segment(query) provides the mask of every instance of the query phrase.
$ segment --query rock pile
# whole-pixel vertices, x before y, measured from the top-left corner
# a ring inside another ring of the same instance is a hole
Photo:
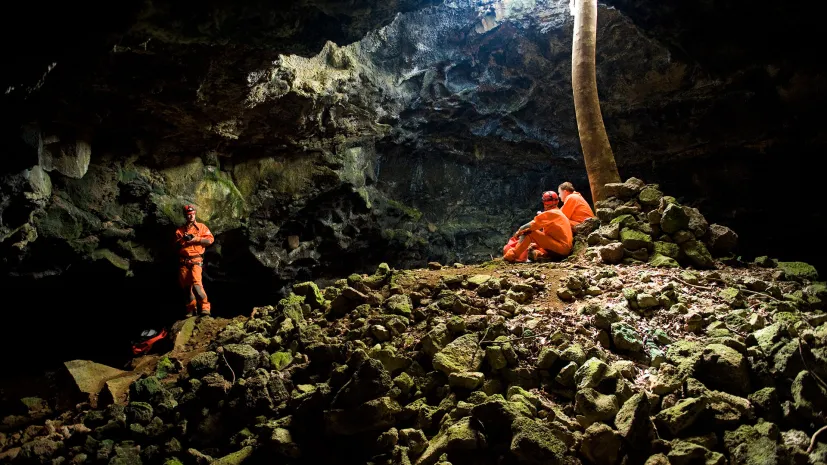
[[[257,308],[253,317],[233,320],[200,352],[181,365],[169,361],[155,374],[131,383],[128,403],[93,409],[86,405],[49,417],[41,401],[26,400],[39,415],[28,427],[0,432],[0,462],[44,464],[148,464],[361,463],[401,465],[494,464],[688,464],[827,463],[827,435],[810,448],[810,436],[825,423],[827,384],[827,313],[821,311],[827,288],[824,283],[790,279],[771,268],[694,272],[657,268],[640,275],[640,267],[596,266],[573,274],[555,265],[467,267],[397,272],[383,265],[371,276],[353,275],[321,290],[313,282],[296,285],[292,294],[274,306]],[[589,299],[574,305],[560,305],[553,292],[561,284],[575,286]]]
[[[622,263],[631,264],[646,262],[655,267],[668,267],[691,266],[701,269],[714,268],[714,258],[726,257],[737,245],[738,235],[726,226],[709,223],[696,208],[679,205],[674,197],[664,195],[657,184],[647,184],[636,178],[630,178],[626,182],[609,184],[605,186],[609,198],[595,203],[595,218],[577,226],[575,233],[585,236],[589,248],[586,253],[594,259],[610,264]]]

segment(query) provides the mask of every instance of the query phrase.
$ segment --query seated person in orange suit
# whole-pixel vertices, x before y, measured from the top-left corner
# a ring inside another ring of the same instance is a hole
[[[568,182],[563,182],[558,188],[559,197],[564,203],[561,211],[569,220],[573,228],[587,219],[595,216],[591,208],[581,194],[574,189],[572,183]]]
[[[569,219],[558,209],[559,197],[554,191],[546,191],[542,196],[544,211],[539,213],[531,222],[521,227],[515,235],[520,237],[518,244],[504,253],[504,260],[512,262],[518,261],[522,254],[532,246],[534,247],[529,254],[534,261],[540,258],[562,258],[568,256],[571,252],[573,244],[573,235]]]

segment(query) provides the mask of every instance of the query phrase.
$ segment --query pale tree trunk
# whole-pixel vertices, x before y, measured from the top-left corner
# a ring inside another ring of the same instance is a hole
[[[597,0],[573,0],[575,17],[572,60],[572,83],[577,124],[587,173],[592,193],[593,201],[604,200],[603,185],[620,182],[620,178],[614,157],[603,122],[598,97],[595,66],[597,15]]]

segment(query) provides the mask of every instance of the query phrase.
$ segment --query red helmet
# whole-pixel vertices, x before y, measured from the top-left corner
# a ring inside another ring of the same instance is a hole
[[[183,211],[185,215],[191,212],[195,212],[196,210],[194,206],[189,204],[183,206]]]
[[[559,198],[557,193],[553,191],[547,191],[543,193],[542,198],[542,202],[545,204],[555,204],[559,202]]]

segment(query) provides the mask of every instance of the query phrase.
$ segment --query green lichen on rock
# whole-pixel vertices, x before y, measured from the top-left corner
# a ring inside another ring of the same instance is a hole
[[[235,184],[231,176],[213,166],[204,166],[200,157],[191,157],[174,166],[160,171],[165,181],[165,194],[152,194],[151,199],[158,207],[159,211],[173,223],[178,224],[183,223],[183,216],[180,211],[182,204],[193,203],[197,209],[197,220],[206,223],[210,230],[215,234],[240,226],[241,220],[247,216],[247,205],[244,197]]]
[[[288,352],[279,351],[274,353],[270,355],[270,360],[271,366],[273,370],[280,371],[287,367],[293,360],[293,356]]]
[[[414,222],[418,222],[422,216],[422,212],[412,207],[407,206],[399,202],[392,199],[388,199],[387,202],[391,208],[400,212],[409,218]]]
[[[699,268],[706,269],[714,267],[714,260],[706,247],[702,242],[695,240],[690,240],[681,244],[681,248],[689,261],[691,263]]]
[[[552,465],[562,463],[567,450],[566,445],[559,440],[549,428],[529,418],[520,417],[513,421],[511,428],[513,433],[510,448],[511,452],[520,459],[529,463],[544,463]]]
[[[804,279],[812,281],[818,280],[818,272],[814,267],[804,262],[778,262],[777,267],[784,271],[785,276],[789,279],[794,279],[799,280]]]
[[[675,436],[692,425],[700,416],[706,408],[706,402],[704,398],[688,398],[680,401],[674,406],[663,410],[655,416],[655,420],[660,430],[668,431],[671,435]]]
[[[434,367],[446,374],[457,372],[472,371],[478,371],[483,361],[484,355],[478,344],[478,336],[475,334],[467,334],[456,339],[435,355],[433,362]]]
[[[298,325],[303,325],[305,321],[302,310],[302,305],[305,301],[305,297],[291,293],[288,297],[281,299],[278,303],[277,308],[286,316],[293,320],[294,323]]]
[[[659,204],[660,200],[663,196],[662,192],[652,187],[645,187],[637,197],[644,206],[655,206]]]
[[[94,260],[98,260],[102,259],[107,261],[114,266],[122,270],[127,271],[130,269],[130,265],[129,260],[119,256],[114,252],[108,249],[97,249],[92,252],[91,257]]]
[[[314,188],[314,180],[321,177],[337,177],[336,173],[326,167],[319,165],[315,159],[311,157],[280,158],[272,157],[263,157],[245,160],[234,165],[232,175],[242,197],[247,200],[251,199],[261,186],[267,186],[268,190],[278,195],[289,196],[299,195]]]
[[[390,297],[385,303],[388,313],[407,317],[411,317],[412,307],[412,303],[410,297],[404,294],[398,294]]]
[[[611,220],[610,224],[615,225],[613,224],[618,224],[624,227],[631,227],[636,224],[634,217],[629,214],[624,214],[616,217]]]
[[[621,241],[625,249],[632,250],[637,250],[643,248],[649,249],[654,245],[651,236],[642,232],[628,228],[624,228],[620,234]]]
[[[680,230],[686,229],[689,224],[689,218],[683,208],[676,204],[670,203],[665,208],[661,217],[660,226],[663,231],[669,234],[672,234]]]
[[[654,253],[650,258],[648,263],[653,267],[676,268],[680,266],[678,262],[673,258],[658,253]]]
[[[655,241],[654,244],[654,253],[662,255],[674,259],[678,259],[680,254],[680,247],[676,244],[671,242]]]
[[[93,215],[78,208],[67,200],[55,195],[52,202],[45,210],[34,215],[33,219],[39,236],[50,238],[69,240],[76,240],[91,232],[99,230],[101,226],[100,220]]]
[[[293,287],[293,292],[297,295],[304,297],[304,302],[310,305],[314,309],[320,309],[324,307],[325,300],[322,293],[316,284],[308,281],[296,284]]]
[[[216,460],[210,463],[214,465],[238,465],[242,463],[246,460],[252,455],[254,450],[252,446],[247,446],[236,452],[227,455]]]
[[[162,379],[170,374],[175,372],[176,370],[175,366],[171,360],[166,355],[159,360],[157,365],[155,375],[158,379]]]

